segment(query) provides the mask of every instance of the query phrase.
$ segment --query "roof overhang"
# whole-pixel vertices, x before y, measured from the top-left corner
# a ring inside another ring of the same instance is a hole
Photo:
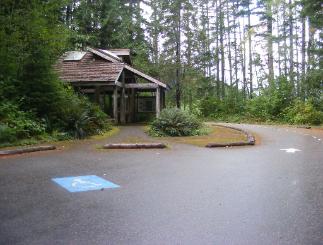
[[[94,49],[90,48],[88,48],[88,52],[89,51],[98,56],[109,61],[115,63],[119,63],[123,61],[118,57],[114,55],[113,56],[108,54],[107,52]]]
[[[125,64],[124,69],[125,69],[132,72],[138,76],[144,79],[154,83],[161,87],[162,87],[166,89],[168,89],[167,85],[152,77],[148,75],[147,75],[140,71],[130,66],[126,65]]]

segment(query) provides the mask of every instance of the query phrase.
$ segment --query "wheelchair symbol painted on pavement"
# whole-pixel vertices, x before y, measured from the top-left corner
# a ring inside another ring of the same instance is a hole
[[[89,175],[87,176],[66,177],[60,178],[53,178],[52,180],[56,183],[70,192],[81,192],[94,190],[98,190],[108,188],[116,188],[120,187],[120,186],[113,183],[97,176],[93,175]]]
[[[95,188],[103,185],[99,183],[96,183],[85,180],[80,179],[82,178],[75,178],[72,183],[71,186],[77,188],[79,185],[82,188]]]

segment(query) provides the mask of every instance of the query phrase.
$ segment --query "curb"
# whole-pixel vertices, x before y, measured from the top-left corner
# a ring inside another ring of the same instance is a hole
[[[29,153],[33,152],[42,151],[55,150],[56,148],[56,146],[51,145],[49,146],[43,146],[31,147],[23,148],[19,149],[7,150],[0,151],[0,156],[16,155],[17,154]]]
[[[220,147],[240,146],[246,146],[255,145],[255,137],[248,132],[242,129],[230,126],[226,126],[222,125],[214,124],[214,126],[225,127],[223,128],[228,128],[242,132],[247,138],[247,142],[242,142],[224,143],[208,143],[205,147],[209,148]]]
[[[107,144],[102,147],[105,149],[162,149],[166,148],[166,145],[162,143],[138,143],[132,144],[119,143],[115,144]]]

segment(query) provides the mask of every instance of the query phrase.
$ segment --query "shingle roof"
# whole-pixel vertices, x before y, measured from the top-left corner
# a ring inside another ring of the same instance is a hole
[[[115,54],[110,54],[110,51],[104,51],[104,50],[88,48],[83,57],[79,59],[74,58],[72,59],[65,59],[68,52],[63,55],[54,66],[54,70],[58,73],[59,78],[65,81],[70,82],[116,82],[119,78],[124,68],[134,75],[144,78],[144,79],[157,84],[162,87],[167,88],[167,85],[149,76],[120,61],[118,56],[114,58]]]
[[[87,51],[85,55],[81,60],[77,61],[64,61],[64,56],[60,58],[54,67],[58,74],[60,79],[71,82],[94,81],[100,82],[107,81],[116,81],[124,67],[124,63],[114,63],[110,62],[105,59],[101,58],[89,51]]]

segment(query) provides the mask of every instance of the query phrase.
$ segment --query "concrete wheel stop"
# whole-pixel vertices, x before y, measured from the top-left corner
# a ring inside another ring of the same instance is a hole
[[[22,148],[19,149],[5,150],[0,151],[0,156],[4,156],[20,154],[29,153],[33,152],[42,151],[55,150],[56,148],[56,146],[50,145],[48,146],[38,146]]]
[[[102,147],[105,149],[162,149],[167,147],[166,144],[162,143],[116,143],[112,144],[107,144]]]

